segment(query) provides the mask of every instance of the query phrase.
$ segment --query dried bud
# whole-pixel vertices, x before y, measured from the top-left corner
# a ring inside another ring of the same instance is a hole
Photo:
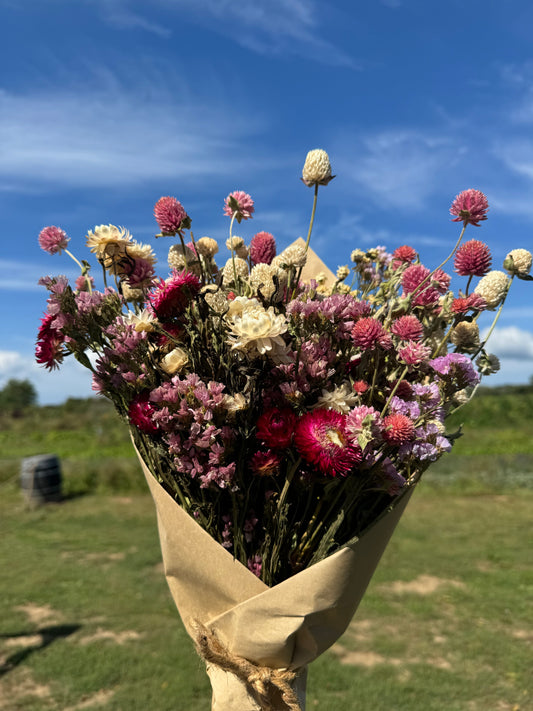
[[[503,264],[504,267],[509,274],[518,276],[518,278],[523,278],[528,276],[531,270],[533,258],[531,253],[524,249],[514,249],[506,257]]]
[[[500,362],[496,355],[491,354],[483,353],[476,359],[476,365],[479,372],[483,375],[489,375],[494,373],[500,370]]]
[[[499,271],[493,270],[480,280],[474,291],[484,299],[487,305],[487,310],[495,310],[506,296],[509,286],[510,280],[503,272]]]
[[[472,352],[476,351],[480,344],[479,333],[479,328],[476,322],[462,321],[456,325],[451,334],[451,340],[459,352]]]
[[[328,155],[323,149],[315,149],[308,152],[302,172],[302,180],[307,186],[311,187],[318,184],[322,185],[326,185],[336,176],[332,176],[330,160]]]
[[[336,277],[338,281],[343,281],[347,278],[350,273],[350,268],[346,265],[338,267],[336,274]]]

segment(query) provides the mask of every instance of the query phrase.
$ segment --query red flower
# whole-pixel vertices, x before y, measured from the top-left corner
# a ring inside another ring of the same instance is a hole
[[[479,227],[479,222],[487,219],[486,214],[489,208],[486,196],[480,191],[473,189],[469,189],[460,193],[453,202],[450,209],[450,214],[455,216],[452,221],[462,221],[466,227],[468,223]]]
[[[256,264],[263,263],[270,264],[276,255],[276,244],[273,235],[267,232],[258,232],[252,239],[250,243],[250,257],[254,265]]]
[[[390,348],[392,344],[390,336],[379,321],[372,317],[365,317],[358,320],[355,324],[352,330],[352,338],[355,345],[363,350],[374,350],[378,345],[385,349]]]
[[[129,405],[128,412],[128,417],[130,424],[134,425],[142,432],[151,434],[157,430],[157,424],[153,422],[152,417],[155,411],[154,407],[149,401],[149,391],[144,391],[133,398]]]
[[[264,452],[257,452],[252,455],[250,462],[250,467],[253,473],[259,476],[277,475],[281,461],[281,455],[271,450]]]
[[[197,276],[190,272],[183,271],[181,273],[174,270],[171,277],[166,280],[161,280],[158,286],[148,296],[152,308],[158,319],[162,321],[181,315],[187,306],[200,289],[201,284]]]
[[[490,269],[492,259],[489,248],[484,242],[473,239],[460,246],[455,255],[454,261],[455,271],[462,276],[484,276]]]
[[[399,267],[403,264],[409,264],[413,262],[417,255],[417,253],[415,249],[407,245],[403,245],[394,250],[392,255],[393,259],[392,265],[393,269],[397,269]]]
[[[458,297],[453,300],[450,308],[451,308],[452,313],[461,314],[467,313],[469,309],[480,311],[486,308],[486,302],[484,298],[476,293],[473,293],[466,297]]]
[[[405,315],[395,320],[392,325],[391,330],[392,333],[402,340],[409,340],[418,341],[422,337],[423,331],[423,325],[415,315]]]
[[[361,449],[348,440],[346,430],[346,416],[334,410],[317,409],[304,415],[298,420],[294,436],[294,442],[297,450],[304,460],[318,469],[322,474],[333,477],[337,475],[346,476],[362,459]]]
[[[256,429],[256,436],[268,446],[277,449],[283,449],[291,445],[294,429],[296,423],[297,417],[293,411],[289,408],[270,408],[263,413],[258,419]]]
[[[415,426],[411,419],[405,415],[399,413],[386,416],[383,421],[384,424],[383,437],[388,444],[399,445],[404,444],[413,438],[415,431]]]
[[[188,216],[185,210],[179,201],[175,197],[168,196],[159,198],[154,207],[154,215],[163,235],[174,235],[182,229],[182,224]]]
[[[363,394],[367,391],[369,386],[366,382],[362,380],[358,380],[353,383],[353,387],[354,391],[355,392],[359,395]]]
[[[63,345],[65,337],[61,331],[51,326],[51,324],[55,317],[53,314],[46,314],[41,320],[41,325],[38,331],[38,337],[35,351],[36,361],[40,364],[45,366],[49,371],[58,368],[64,357]]]

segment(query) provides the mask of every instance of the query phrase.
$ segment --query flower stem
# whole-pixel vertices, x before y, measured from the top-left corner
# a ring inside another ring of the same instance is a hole
[[[312,231],[313,227],[316,209],[318,192],[318,183],[315,183],[314,196],[312,209],[308,233],[305,245],[305,249],[307,250],[309,245]]]

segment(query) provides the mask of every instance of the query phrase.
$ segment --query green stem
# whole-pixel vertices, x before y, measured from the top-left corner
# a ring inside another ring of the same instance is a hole
[[[313,203],[312,210],[309,227],[305,247],[306,251],[309,245],[312,231],[313,227],[316,209],[318,192],[318,183],[316,183],[315,186]]]
[[[83,265],[68,249],[64,249],[65,253],[81,268],[82,273],[85,277],[89,293],[92,293],[92,287],[90,282],[90,278],[87,274],[87,268],[83,266]]]
[[[401,382],[409,370],[409,366],[405,366],[405,367],[396,383],[391,392],[380,414],[380,417],[383,418],[389,406],[391,401],[395,394]]]
[[[512,282],[514,278],[514,275],[512,275],[509,281],[505,295],[497,312],[490,328],[485,338],[476,352],[470,357],[472,361],[481,351],[485,346],[493,332],[498,321],[500,317],[506,300],[509,293]]]
[[[453,249],[446,259],[438,266],[432,271],[428,275],[413,291],[409,296],[414,298],[414,296],[428,280],[450,260],[455,253],[459,246],[461,242],[466,229],[467,223],[465,222],[462,229],[458,239]]]

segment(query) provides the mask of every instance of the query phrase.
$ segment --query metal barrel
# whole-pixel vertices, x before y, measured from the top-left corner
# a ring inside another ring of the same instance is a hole
[[[61,500],[62,496],[62,476],[59,457],[54,454],[46,454],[29,457],[22,460],[20,477],[21,489],[26,498],[33,503],[37,503],[56,502]]]

